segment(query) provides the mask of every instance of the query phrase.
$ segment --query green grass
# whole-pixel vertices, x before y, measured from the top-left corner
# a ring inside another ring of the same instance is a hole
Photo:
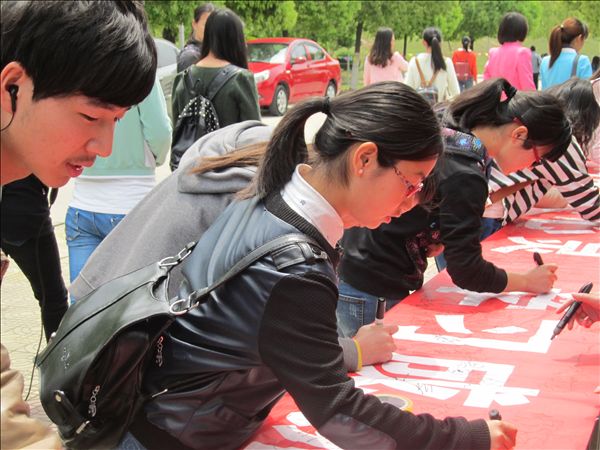
[[[477,59],[478,73],[482,73],[486,62],[489,49],[499,45],[496,38],[487,37],[475,40],[475,51],[477,54]],[[593,56],[600,55],[600,38],[592,37],[586,41],[581,53],[588,56],[591,60]],[[534,39],[527,39],[523,44],[528,47],[534,45],[538,54],[548,53],[548,42],[547,38],[536,38]],[[413,40],[407,42],[407,53],[406,58],[408,60],[416,54],[424,51],[424,47],[421,40]],[[462,46],[460,41],[442,41],[442,49],[444,56],[451,57],[454,50]],[[371,46],[371,42],[363,42],[361,49],[360,67],[358,81],[358,87],[362,87],[362,73],[364,60]],[[342,90],[350,89],[351,72],[342,70]],[[396,41],[396,50],[402,53],[403,47],[403,40],[399,37]]]

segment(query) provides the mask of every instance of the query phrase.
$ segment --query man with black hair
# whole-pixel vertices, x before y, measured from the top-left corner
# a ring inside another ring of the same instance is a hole
[[[144,99],[152,88],[156,72],[156,49],[148,31],[146,17],[140,1],[82,1],[62,2],[13,1],[0,3],[1,24],[0,105],[1,136],[0,155],[1,159],[0,186],[33,174],[47,186],[58,187],[80,174],[84,167],[91,166],[97,156],[108,156],[111,152],[115,122],[123,116],[128,108]],[[57,436],[44,425],[28,417],[29,407],[22,399],[23,376],[11,368],[7,349],[1,345],[1,448],[20,448],[34,445],[38,448],[61,448]]]
[[[194,9],[194,17],[191,24],[192,28],[191,36],[177,58],[177,71],[180,72],[199,61],[201,56],[201,52],[205,25],[210,14],[215,10],[215,6],[211,3],[205,3]]]

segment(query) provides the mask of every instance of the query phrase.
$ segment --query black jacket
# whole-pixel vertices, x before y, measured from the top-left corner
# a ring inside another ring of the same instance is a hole
[[[198,41],[194,39],[190,39],[183,48],[177,57],[177,72],[181,72],[190,66],[196,63],[200,60],[202,46],[202,42]]]
[[[445,135],[446,150],[436,165],[435,172],[437,184],[433,210],[427,211],[421,207],[416,207],[409,212],[374,230],[359,228],[348,230],[341,241],[345,252],[340,265],[340,277],[356,288],[373,295],[391,298],[404,298],[409,290],[416,290],[422,286],[424,266],[420,266],[419,258],[414,251],[415,241],[427,241],[426,234],[439,234],[439,240],[445,245],[444,253],[447,263],[447,271],[456,285],[462,288],[480,292],[503,292],[507,283],[507,273],[483,258],[480,241],[481,221],[488,195],[486,168],[488,162],[485,149],[479,144],[478,149],[471,148],[474,141],[472,136],[460,133],[452,138]],[[421,246],[420,260],[426,262],[425,247]]]
[[[261,424],[286,390],[290,393],[305,416],[321,434],[343,448],[385,449],[402,448],[439,449],[488,449],[490,444],[488,428],[483,420],[469,422],[461,418],[438,421],[426,414],[416,416],[398,409],[358,390],[346,372],[336,330],[337,291],[335,269],[338,254],[315,228],[289,208],[278,193],[261,202],[252,199],[232,204],[203,236],[194,253],[186,263],[183,293],[207,285],[252,249],[280,235],[300,232],[315,239],[326,252],[314,248],[310,251],[294,246],[262,259],[212,294],[208,301],[178,320],[169,330],[164,346],[162,367],[151,369],[146,386],[151,392],[161,392],[164,387],[178,381],[188,382],[186,387],[156,396],[145,408],[146,427],[133,428],[133,435],[151,448],[232,449],[241,446]],[[167,432],[176,443],[161,440]]]

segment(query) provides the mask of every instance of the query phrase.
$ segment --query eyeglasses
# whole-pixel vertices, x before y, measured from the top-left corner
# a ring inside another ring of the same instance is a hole
[[[411,197],[422,190],[424,186],[423,182],[421,182],[416,185],[414,185],[408,181],[404,175],[394,166],[392,166],[396,175],[400,177],[405,185],[407,190],[405,195],[407,198]]]

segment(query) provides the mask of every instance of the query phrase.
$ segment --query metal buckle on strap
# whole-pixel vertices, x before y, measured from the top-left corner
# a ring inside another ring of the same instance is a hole
[[[200,302],[198,299],[203,298],[206,294],[207,290],[206,288],[199,291],[195,291],[190,294],[185,298],[177,300],[170,305],[170,311],[173,315],[177,316],[185,314],[189,311],[199,306]]]
[[[177,265],[184,260],[191,254],[193,249],[195,245],[195,242],[190,242],[176,255],[167,257],[163,259],[159,262],[159,267],[168,267]]]

